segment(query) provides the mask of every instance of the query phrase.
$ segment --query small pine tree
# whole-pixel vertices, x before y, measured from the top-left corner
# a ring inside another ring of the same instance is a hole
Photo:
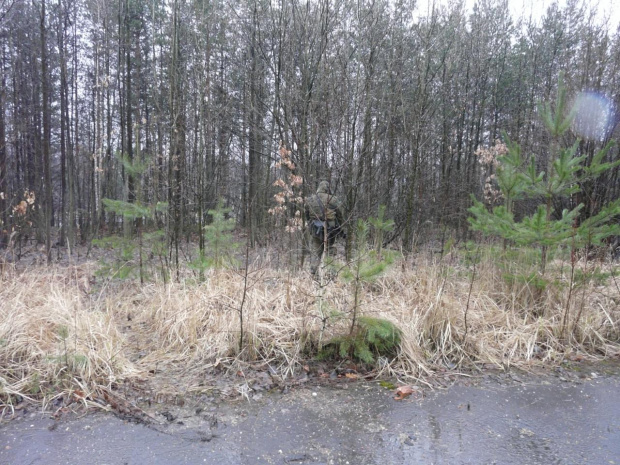
[[[582,247],[593,244],[600,244],[605,238],[618,233],[618,225],[610,224],[610,220],[620,213],[620,202],[616,201],[604,206],[597,215],[579,223],[579,217],[583,204],[562,211],[558,218],[553,218],[554,199],[571,197],[580,191],[580,187],[585,181],[594,179],[620,163],[620,161],[609,163],[602,162],[612,145],[608,144],[597,152],[589,164],[585,165],[586,155],[578,155],[579,140],[567,148],[560,148],[558,140],[567,132],[574,117],[574,110],[567,110],[567,98],[565,89],[560,78],[555,110],[548,105],[541,106],[543,120],[553,139],[546,172],[537,172],[534,156],[527,163],[522,159],[520,146],[506,137],[509,153],[499,158],[498,183],[505,201],[503,206],[494,207],[490,212],[483,203],[472,197],[474,205],[469,209],[472,215],[469,219],[472,229],[491,235],[499,236],[519,246],[539,246],[541,251],[539,266],[540,275],[544,275],[548,257],[548,249],[569,243],[574,247]],[[542,200],[532,215],[524,217],[521,221],[516,221],[513,212],[514,199]]]
[[[357,331],[351,335],[338,336],[329,341],[319,355],[318,359],[325,359],[337,357],[344,359],[350,357],[361,361],[365,363],[371,363],[375,360],[375,355],[390,356],[395,356],[400,343],[401,337],[401,331],[391,322],[384,319],[365,316],[361,316],[358,320],[357,327]]]
[[[148,243],[152,243],[153,249],[157,249],[161,247],[160,242],[161,234],[155,234],[143,235],[142,225],[144,219],[153,219],[158,212],[165,212],[167,208],[167,204],[160,202],[153,205],[145,205],[139,202],[132,203],[124,201],[104,198],[103,202],[106,210],[122,216],[126,224],[140,220],[140,224],[137,229],[138,251],[138,265],[141,284],[145,281],[144,250],[145,236]],[[135,248],[134,238],[123,236],[124,237],[108,238],[93,241],[96,245],[105,246],[120,250],[119,262],[107,270],[124,279],[129,276],[133,267],[130,263],[134,260],[133,252]]]
[[[343,268],[343,279],[348,282],[352,283],[353,295],[353,307],[351,311],[352,319],[350,329],[350,335],[355,331],[361,296],[364,284],[371,282],[382,273],[393,261],[393,256],[390,254],[385,254],[382,260],[375,251],[368,250],[367,244],[369,227],[367,222],[360,219],[357,223],[354,240],[353,258],[349,265]]]
[[[144,243],[143,226],[146,220],[154,220],[157,213],[162,213],[167,210],[168,204],[160,201],[155,204],[143,204],[139,199],[134,202],[104,198],[103,202],[105,210],[113,213],[122,217],[125,231],[124,237],[114,238],[105,238],[101,240],[93,240],[94,244],[120,249],[119,263],[110,266],[104,265],[103,269],[116,275],[121,278],[127,278],[134,266],[131,264],[133,260],[134,240],[130,233],[132,224],[137,226],[138,253],[138,265],[141,284],[145,279],[144,254]],[[140,177],[146,168],[144,164],[138,161],[132,162],[126,157],[121,155],[119,158],[126,172],[132,176]],[[153,249],[159,250],[158,255],[166,255],[161,250],[161,239],[163,233],[146,235],[147,242],[152,242]],[[162,275],[166,275],[162,264]]]
[[[239,243],[235,242],[232,232],[235,226],[235,222],[233,218],[226,218],[226,216],[231,210],[224,207],[223,201],[220,199],[215,209],[207,211],[212,218],[212,222],[204,227],[204,237],[208,250],[200,250],[198,258],[190,263],[190,267],[199,270],[201,280],[204,280],[204,271],[209,268],[218,268],[235,266],[237,262],[234,257],[234,251],[238,249]]]
[[[342,268],[342,276],[345,281],[351,284],[353,303],[350,313],[351,321],[348,334],[336,337],[327,343],[319,356],[323,358],[337,356],[344,357],[351,357],[370,364],[374,359],[374,354],[389,355],[394,353],[400,342],[400,332],[396,326],[387,320],[360,315],[360,310],[364,285],[372,282],[386,270],[394,262],[394,255],[381,249],[382,242],[381,238],[377,247],[377,237],[380,233],[390,230],[392,222],[383,218],[384,209],[380,209],[380,217],[368,220],[375,227],[375,246],[374,250],[369,250],[368,243],[369,223],[358,219],[353,240],[353,258],[350,263]]]
[[[377,217],[368,219],[370,223],[373,227],[374,233],[374,241],[375,251],[379,260],[381,260],[384,237],[385,233],[393,231],[394,227],[394,221],[390,219],[385,219],[385,215],[386,205],[380,205],[378,211]]]

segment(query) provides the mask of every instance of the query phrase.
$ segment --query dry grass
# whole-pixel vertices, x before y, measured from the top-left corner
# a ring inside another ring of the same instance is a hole
[[[209,271],[205,283],[186,282],[169,284],[104,283],[92,288],[93,264],[59,269],[38,268],[21,274],[5,270],[0,287],[0,403],[11,403],[17,395],[47,402],[60,392],[79,389],[93,391],[129,377],[147,377],[149,372],[168,372],[173,390],[195,390],[203,373],[212,366],[230,367],[241,361],[268,364],[283,377],[295,375],[315,350],[322,321],[317,309],[317,285],[306,272],[295,276],[267,267],[250,275],[244,309],[246,347],[238,353],[239,313],[244,287],[243,275],[232,271]],[[501,367],[559,361],[568,353],[578,352],[596,357],[620,354],[620,290],[613,278],[604,283],[596,281],[574,291],[569,311],[569,324],[563,328],[562,322],[566,306],[568,277],[565,263],[552,267],[557,284],[538,294],[531,283],[506,283],[492,258],[479,262],[472,285],[472,268],[455,259],[444,258],[433,263],[398,263],[372,284],[364,287],[361,313],[390,320],[403,331],[399,355],[387,366],[387,372],[410,377],[422,377],[442,366],[486,363]],[[325,288],[324,303],[335,315],[327,322],[326,339],[346,331],[351,303],[351,288],[337,279]]]
[[[84,394],[100,386],[110,386],[120,376],[129,376],[135,371],[125,356],[123,338],[113,314],[96,305],[92,305],[88,292],[88,277],[92,271],[87,267],[58,270],[39,269],[20,275],[12,273],[3,277],[0,290],[0,400],[10,403],[13,395],[42,400],[45,404],[60,392],[79,388]]]

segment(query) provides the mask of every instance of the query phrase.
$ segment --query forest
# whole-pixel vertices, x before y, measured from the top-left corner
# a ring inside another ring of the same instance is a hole
[[[600,95],[615,113],[619,101],[620,34],[598,18],[589,2],[569,1],[565,6],[551,5],[542,18],[511,18],[507,1],[482,0],[469,12],[461,2],[415,15],[415,1],[242,1],[232,4],[218,1],[28,1],[4,0],[1,7],[0,172],[2,243],[33,235],[47,246],[47,255],[53,242],[65,247],[118,231],[123,220],[105,207],[104,198],[161,207],[152,220],[165,229],[170,244],[200,230],[209,220],[208,212],[222,199],[238,227],[248,230],[252,244],[269,242],[279,219],[268,213],[279,190],[273,182],[288,175],[278,162],[281,147],[290,151],[302,198],[313,192],[320,179],[328,179],[352,219],[372,217],[383,204],[396,225],[388,240],[410,251],[419,242],[450,233],[461,240],[470,237],[467,220],[471,197],[482,198],[487,174],[477,154],[505,136],[520,144],[523,154],[535,156],[537,167],[547,166],[551,143],[540,116],[539,103],[554,100],[560,72],[572,99],[581,91]],[[592,209],[618,197],[617,169],[612,169],[588,193]],[[616,135],[616,113],[607,126],[579,144],[578,153],[592,155]],[[32,211],[25,222],[19,204],[24,200]],[[564,138],[571,143],[577,136],[571,133]],[[617,157],[617,146],[607,156]]]
[[[575,353],[594,358],[620,354],[620,294],[613,248],[618,245],[620,204],[618,128],[620,101],[620,28],[585,0],[554,3],[539,17],[511,15],[508,0],[479,0],[471,9],[461,0],[427,8],[405,0],[0,0],[0,302],[0,399],[9,407],[19,395],[46,399],[57,389],[112,389],[118,380],[183,368],[183,379],[196,380],[206,372],[262,360],[285,378],[298,375],[308,357],[352,359],[385,374],[422,377],[448,367],[556,363]],[[341,201],[346,219],[335,257],[321,256],[321,272],[312,277],[304,264],[304,202],[324,179]]]

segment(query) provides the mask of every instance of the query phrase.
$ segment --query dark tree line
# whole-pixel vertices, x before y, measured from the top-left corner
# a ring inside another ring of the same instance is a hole
[[[239,225],[249,229],[251,243],[264,242],[277,221],[268,213],[283,168],[276,166],[282,145],[291,151],[295,174],[304,178],[303,195],[313,191],[320,179],[328,179],[353,218],[373,216],[382,204],[396,223],[393,238],[409,248],[430,232],[447,231],[466,237],[470,193],[481,197],[485,179],[476,154],[479,148],[491,146],[504,132],[535,157],[539,166],[546,166],[550,145],[539,118],[538,102],[552,100],[560,73],[571,93],[594,90],[620,108],[620,31],[596,19],[596,11],[585,1],[569,0],[563,8],[552,4],[541,20],[511,17],[506,0],[480,0],[471,12],[458,3],[414,16],[414,0],[241,0],[233,3],[217,0],[6,0],[0,3],[0,243],[5,247],[10,239],[31,236],[45,244],[49,258],[53,239],[68,247],[100,235],[148,226],[139,221],[124,222],[103,207],[105,198],[146,205],[167,202],[167,210],[146,220],[164,226],[177,261],[179,243],[206,224],[209,211],[223,198]],[[614,170],[596,185],[587,187],[589,215],[605,202],[618,196],[618,172]],[[592,154],[615,135],[612,129],[599,138],[582,141],[580,152]],[[617,147],[608,156],[618,157]]]

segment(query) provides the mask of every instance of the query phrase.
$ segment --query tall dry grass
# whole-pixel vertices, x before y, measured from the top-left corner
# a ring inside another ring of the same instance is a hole
[[[179,388],[190,389],[210,367],[231,366],[241,360],[270,366],[285,378],[299,372],[307,359],[314,355],[323,322],[318,311],[318,285],[307,272],[293,274],[266,267],[244,279],[243,274],[225,270],[208,272],[205,282],[155,283],[142,286],[136,283],[105,281],[91,285],[93,265],[64,268],[40,268],[4,275],[0,284],[0,400],[6,404],[19,396],[46,401],[65,389],[97,389],[134,376],[147,377],[153,372],[168,372]],[[540,362],[556,362],[571,351],[597,356],[620,354],[620,288],[613,277],[574,288],[571,302],[567,302],[569,278],[565,262],[550,266],[554,284],[540,293],[532,283],[507,281],[491,253],[474,267],[458,257],[398,262],[376,281],[363,287],[360,313],[390,320],[403,332],[399,355],[388,363],[387,371],[402,376],[418,377],[433,373],[439,367],[485,363],[502,367]],[[348,331],[352,299],[352,287],[337,278],[323,289],[323,304],[331,316],[327,321],[325,340]],[[242,352],[238,351],[239,315],[245,288],[246,292],[243,308],[247,340]],[[568,307],[568,326],[562,322]],[[605,264],[609,271],[615,265]]]
[[[0,282],[0,401],[11,403],[14,399],[12,395],[47,402],[60,392],[73,389],[89,391],[100,386],[109,386],[121,376],[129,376],[134,370],[125,355],[123,337],[113,313],[109,312],[102,306],[93,304],[89,291],[89,277],[93,270],[87,266],[62,269],[39,268],[19,274],[12,272],[5,274]]]

